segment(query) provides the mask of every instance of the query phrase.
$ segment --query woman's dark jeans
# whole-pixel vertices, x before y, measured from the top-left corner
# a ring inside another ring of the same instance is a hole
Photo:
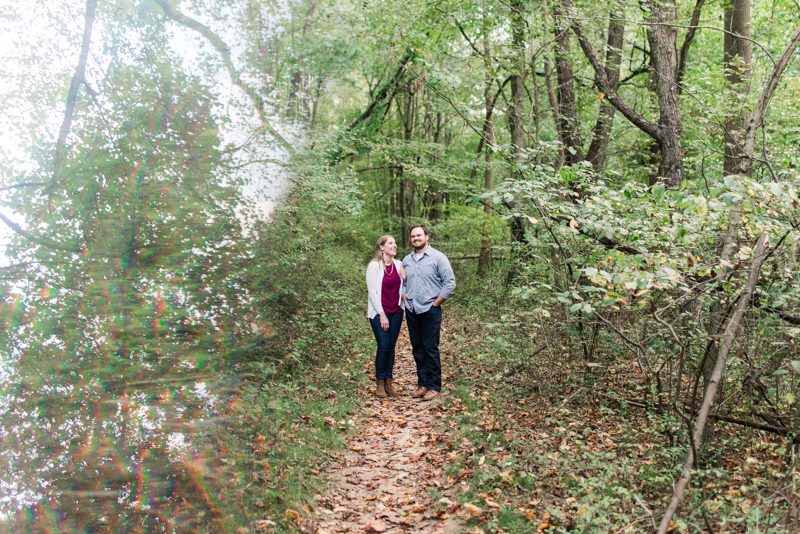
[[[377,343],[377,350],[375,360],[376,380],[380,380],[393,379],[393,370],[395,358],[395,346],[401,328],[403,316],[403,311],[395,313],[385,314],[389,322],[389,327],[388,331],[384,331],[381,327],[379,314],[369,320]]]

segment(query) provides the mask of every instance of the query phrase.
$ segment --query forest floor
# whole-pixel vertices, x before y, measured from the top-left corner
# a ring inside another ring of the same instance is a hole
[[[358,426],[349,441],[350,450],[333,455],[334,460],[326,467],[330,486],[323,494],[316,497],[319,505],[315,512],[315,531],[319,534],[330,532],[357,532],[430,534],[467,532],[468,528],[462,519],[468,512],[454,501],[460,487],[447,483],[441,466],[446,460],[436,445],[449,436],[441,420],[436,417],[448,392],[431,402],[423,402],[410,396],[416,387],[416,370],[405,323],[397,344],[394,383],[400,395],[394,398],[378,399],[369,391],[364,391],[365,401]],[[452,377],[447,370],[450,363],[444,354],[444,383]],[[365,372],[373,373],[373,363],[364,363]]]
[[[345,431],[346,448],[328,451],[329,460],[318,459],[318,469],[310,470],[324,487],[295,519],[295,526],[303,533],[408,533],[419,534],[565,532],[576,528],[594,532],[630,532],[654,529],[665,500],[670,496],[675,469],[685,452],[678,446],[665,446],[664,423],[654,414],[609,397],[637,396],[647,387],[632,359],[589,368],[564,352],[564,347],[553,341],[552,355],[522,368],[498,357],[497,335],[479,321],[452,308],[444,317],[442,341],[443,394],[430,403],[409,397],[416,385],[416,373],[405,324],[396,348],[395,381],[400,397],[383,399],[374,398],[374,356],[370,349],[353,352],[347,382],[357,389],[358,407],[347,412],[353,422],[325,418],[330,431]],[[780,439],[756,435],[741,441],[742,429],[720,426],[717,443],[707,454],[708,466],[698,478],[706,493],[691,491],[676,523],[676,532],[705,531],[699,509],[705,509],[715,532],[746,532],[754,522],[762,526],[782,523],[786,498],[782,498],[784,475],[780,473]]]

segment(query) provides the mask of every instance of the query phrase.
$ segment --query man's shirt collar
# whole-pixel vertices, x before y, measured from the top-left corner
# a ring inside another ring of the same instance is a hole
[[[428,245],[423,253],[420,254],[416,252],[416,250],[412,251],[412,258],[416,261],[420,258],[425,256],[426,255],[430,255],[429,252],[433,250],[431,246],[429,245]]]

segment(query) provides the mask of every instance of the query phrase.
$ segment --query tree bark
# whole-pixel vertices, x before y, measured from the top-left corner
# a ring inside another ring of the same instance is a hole
[[[647,3],[650,11],[648,38],[650,39],[656,78],[656,90],[659,102],[660,118],[659,123],[655,124],[648,120],[621,98],[609,83],[603,63],[586,37],[580,24],[575,20],[571,21],[572,30],[577,35],[581,48],[595,71],[595,83],[605,94],[611,104],[618,110],[635,126],[653,138],[658,143],[661,155],[661,167],[660,174],[669,188],[677,188],[685,178],[680,134],[682,130],[675,81],[677,54],[675,47],[676,43],[676,33],[672,26],[675,20],[675,6],[673,1],[657,2],[652,0]],[[571,0],[562,0],[565,9],[571,7]]]
[[[574,75],[570,55],[571,48],[570,41],[569,23],[566,19],[567,7],[566,2],[562,0],[562,4],[556,4],[554,8],[555,56],[556,75],[558,87],[557,93],[560,128],[560,140],[564,147],[564,163],[570,165],[583,161],[584,157],[580,136],[580,131],[577,113],[574,88]]]
[[[485,164],[484,175],[484,188],[488,191],[493,188],[493,172],[491,166],[493,156],[492,151],[495,141],[493,114],[494,106],[493,86],[494,80],[490,70],[491,66],[491,50],[488,27],[485,15],[484,20],[484,48],[483,52],[486,70],[484,97],[485,112],[484,129],[485,141],[484,160]],[[484,228],[477,271],[478,277],[484,277],[488,273],[491,259],[491,244],[488,234],[489,228]],[[483,207],[487,215],[491,214],[491,205],[487,202]]]
[[[670,522],[681,501],[682,496],[688,484],[695,461],[695,451],[699,450],[702,443],[702,438],[705,426],[730,352],[744,316],[749,306],[751,298],[757,283],[762,263],[766,254],[766,248],[768,244],[768,235],[763,231],[758,241],[748,277],[739,299],[735,313],[728,324],[722,337],[719,355],[699,412],[692,438],[692,444],[688,449],[681,475],[677,483],[669,505],[662,519],[658,529],[658,534],[666,534],[669,529]]]
[[[405,196],[406,186],[405,180],[403,176],[405,170],[401,167],[395,170],[396,175],[399,179],[399,184],[397,196],[397,203],[399,211],[402,238],[401,240],[403,248],[407,248],[409,243],[408,228],[406,220],[407,216]]]
[[[659,176],[665,179],[669,188],[678,188],[685,177],[682,157],[681,134],[682,129],[677,87],[674,82],[677,71],[677,31],[672,25],[676,23],[677,14],[674,0],[659,1],[651,0],[648,3],[650,10],[650,26],[648,36],[655,72],[655,85],[659,106],[659,126],[662,134],[659,143],[662,157],[660,163]]]
[[[549,59],[545,56],[544,63],[545,84],[551,111],[556,130],[557,136],[559,140],[562,138],[561,125],[558,109],[558,102],[553,81],[552,71],[550,65]],[[563,154],[563,150],[560,150],[556,168],[560,168],[563,164],[564,159]]]
[[[753,161],[752,158],[754,151],[756,134],[759,127],[763,127],[762,122],[770,101],[778,82],[782,75],[797,46],[800,41],[800,24],[798,24],[782,54],[778,61],[774,66],[773,71],[768,79],[752,117],[749,122],[745,140],[743,153],[744,157],[741,158],[739,169],[740,174],[748,174]]]
[[[700,17],[705,0],[697,0],[692,14],[690,24],[681,47],[679,55],[679,63],[675,81],[679,95],[682,89],[682,82],[685,74],[689,51],[698,26]]]
[[[748,94],[750,90],[750,78],[752,57],[750,37],[750,0],[729,0],[724,10],[725,27],[723,56],[725,77],[730,86],[732,93],[738,96]],[[742,140],[743,142],[742,130],[749,116],[740,98],[733,98],[734,105],[732,110],[725,122],[723,175],[735,174],[739,166],[740,157],[743,153]]]
[[[600,108],[597,121],[594,130],[594,135],[585,159],[591,163],[596,174],[602,173],[605,167],[605,160],[615,112],[615,108],[603,97],[600,102]],[[619,86],[621,56],[624,32],[623,12],[618,8],[611,8],[607,41],[606,64],[605,69],[609,87],[616,91]]]
[[[511,100],[508,111],[508,124],[515,157],[515,161],[518,165],[522,163],[525,146],[524,117],[524,105],[526,67],[525,54],[526,45],[525,32],[525,9],[522,0],[512,0],[510,4],[512,9],[511,17],[513,56],[513,73],[510,80],[511,90]],[[514,217],[509,220],[512,239],[516,242],[521,243],[525,242],[525,227],[523,217]]]

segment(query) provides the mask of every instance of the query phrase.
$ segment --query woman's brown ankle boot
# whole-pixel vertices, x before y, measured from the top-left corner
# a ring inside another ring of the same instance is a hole
[[[385,390],[386,394],[390,397],[395,397],[399,395],[399,394],[393,387],[393,379],[386,379],[385,382]]]
[[[387,397],[387,393],[384,386],[385,382],[384,380],[377,380],[376,383],[376,387],[375,396],[380,397],[378,398],[383,398]]]

